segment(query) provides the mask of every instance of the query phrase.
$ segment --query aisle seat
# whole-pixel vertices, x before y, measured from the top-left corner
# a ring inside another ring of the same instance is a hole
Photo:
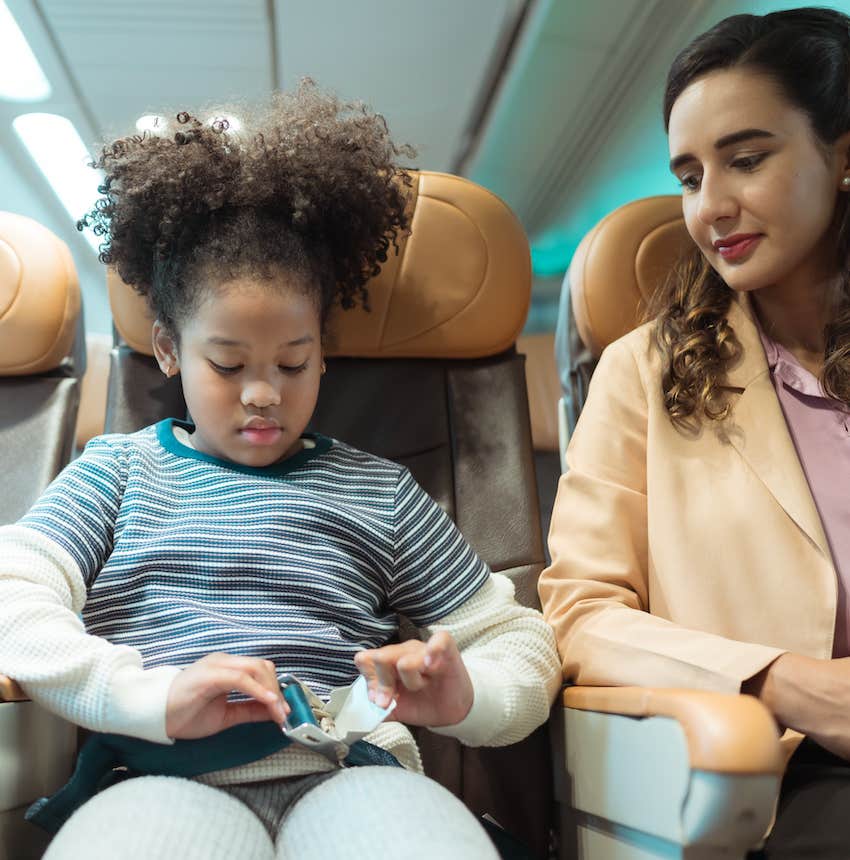
[[[773,718],[755,697],[686,690],[568,686],[552,721],[561,839],[560,860],[713,860],[741,858],[758,843],[770,824],[784,763]],[[604,347],[640,323],[646,301],[680,255],[691,246],[681,214],[681,197],[669,195],[634,201],[612,212],[587,234],[574,257],[564,287],[570,291],[560,307],[570,316],[559,320],[559,362],[573,424],[582,407],[592,372]]]

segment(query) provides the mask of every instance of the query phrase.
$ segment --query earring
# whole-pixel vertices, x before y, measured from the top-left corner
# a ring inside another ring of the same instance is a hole
[[[850,189],[850,176],[844,176],[841,181],[841,185],[844,190]]]
[[[173,377],[177,373],[177,369],[173,364],[169,364],[165,372],[166,377],[169,378]]]
[[[321,366],[321,375],[323,375],[326,373],[326,369],[327,369],[325,361],[323,359]]]

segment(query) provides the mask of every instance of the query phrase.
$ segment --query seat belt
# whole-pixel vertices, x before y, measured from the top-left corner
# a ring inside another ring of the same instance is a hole
[[[165,775],[189,778],[211,772],[245,765],[273,754],[295,743],[320,753],[339,766],[383,765],[402,767],[391,753],[363,740],[396,706],[382,709],[367,700],[365,680],[361,677],[350,687],[334,690],[327,704],[312,693],[308,686],[290,674],[280,678],[283,695],[290,707],[290,714],[283,728],[273,722],[243,723],[211,736],[188,740],[179,739],[169,745],[116,734],[96,733],[89,737],[80,751],[72,778],[54,795],[36,800],[26,812],[24,819],[54,834],[80,806],[100,791],[123,779],[146,775]]]

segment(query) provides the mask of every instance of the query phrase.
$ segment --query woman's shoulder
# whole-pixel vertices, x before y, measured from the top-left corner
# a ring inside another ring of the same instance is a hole
[[[611,343],[603,349],[593,379],[612,377],[618,380],[622,377],[648,379],[657,378],[661,371],[660,354],[655,343],[655,321],[651,320],[642,324]]]

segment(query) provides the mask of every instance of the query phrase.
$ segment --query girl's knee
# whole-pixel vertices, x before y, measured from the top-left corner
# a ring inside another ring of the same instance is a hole
[[[320,844],[329,855],[341,859],[371,856],[383,846],[396,856],[411,859],[439,856],[443,860],[489,859],[497,857],[491,842],[480,824],[464,805],[445,788],[429,778],[399,768],[385,767],[359,767],[343,771],[313,789],[294,805],[291,811],[283,820],[277,841],[278,858],[306,857],[311,845]]]
[[[273,857],[272,843],[259,819],[241,802],[216,789],[186,779],[152,776],[127,780],[100,793],[78,810],[57,834],[45,856],[45,860],[69,860],[84,857],[88,860],[111,860],[116,857],[134,860],[153,858],[188,860],[213,860],[236,857],[263,860]]]

